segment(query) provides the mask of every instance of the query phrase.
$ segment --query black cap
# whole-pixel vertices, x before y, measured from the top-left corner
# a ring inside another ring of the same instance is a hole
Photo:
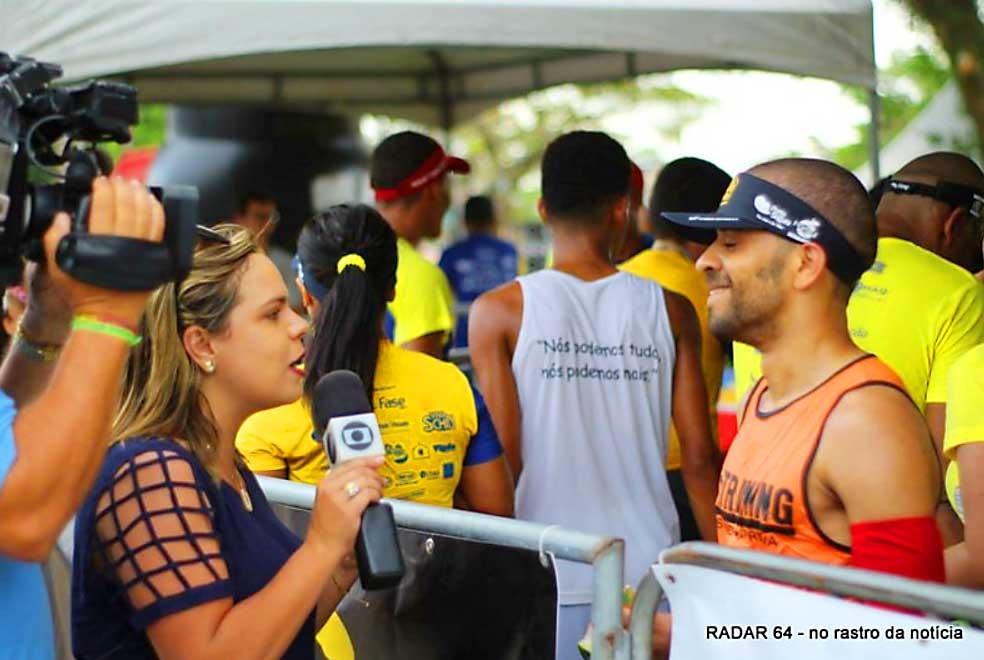
[[[824,248],[827,255],[828,269],[847,284],[852,285],[869,266],[870,262],[860,255],[835,226],[807,203],[783,188],[748,173],[743,173],[735,177],[725,193],[718,211],[710,213],[689,213],[663,212],[662,217],[680,226],[719,230],[754,230],[767,231],[797,243],[816,243]]]

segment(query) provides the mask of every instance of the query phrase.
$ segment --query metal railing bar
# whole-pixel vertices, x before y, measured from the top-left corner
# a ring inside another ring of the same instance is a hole
[[[623,543],[620,539],[599,536],[562,528],[495,516],[419,504],[402,500],[384,499],[393,509],[396,522],[398,526],[484,543],[553,553],[558,558],[587,563],[592,563],[613,545]],[[258,481],[271,502],[308,509],[313,507],[315,489],[313,485],[260,476]]]
[[[400,527],[494,545],[513,547],[553,554],[556,558],[593,564],[592,637],[592,657],[598,660],[628,660],[631,649],[629,639],[621,624],[621,602],[624,556],[624,540],[616,538],[599,536],[562,528],[495,516],[419,504],[400,500],[383,499],[392,506],[396,523]],[[313,507],[316,489],[313,485],[260,476],[258,480],[270,502],[309,510]]]
[[[984,592],[936,584],[862,569],[824,564],[781,556],[769,553],[731,548],[704,542],[688,542],[666,549],[660,556],[660,563],[695,565],[812,589],[840,596],[852,597],[920,611],[947,619],[963,619],[984,624]]]
[[[659,603],[663,595],[663,589],[650,569],[638,584],[632,605],[630,623],[629,627],[632,646],[632,659],[649,660],[652,656],[653,621]]]

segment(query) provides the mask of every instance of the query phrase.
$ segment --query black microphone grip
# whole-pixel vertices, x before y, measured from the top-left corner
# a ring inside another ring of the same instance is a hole
[[[317,435],[324,438],[326,451],[333,466],[352,459],[375,455],[383,455],[384,450],[376,420],[362,382],[357,374],[344,370],[335,370],[321,377],[316,385],[312,409],[312,419]],[[367,590],[385,589],[397,586],[406,571],[398,541],[392,507],[385,503],[369,504],[363,513],[356,543],[356,556],[362,587]]]
[[[360,580],[364,589],[369,590],[385,589],[395,587],[403,577],[405,568],[397,537],[392,507],[385,503],[374,503],[369,505],[362,515],[362,522],[358,533],[356,547],[356,558],[359,570]]]

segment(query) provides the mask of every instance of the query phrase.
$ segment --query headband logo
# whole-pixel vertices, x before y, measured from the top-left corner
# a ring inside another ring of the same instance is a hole
[[[821,224],[819,220],[811,218],[798,221],[795,225],[795,233],[800,237],[806,241],[813,241],[819,236]]]
[[[787,211],[783,208],[775,204],[764,194],[759,194],[753,199],[753,204],[759,215],[760,220],[780,229],[785,230],[792,222]]]

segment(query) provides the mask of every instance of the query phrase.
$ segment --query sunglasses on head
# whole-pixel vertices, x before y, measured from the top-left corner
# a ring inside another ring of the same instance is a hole
[[[946,181],[940,181],[934,186],[922,183],[902,180],[893,178],[888,181],[888,191],[898,194],[926,196],[942,202],[952,207],[960,207],[967,208],[970,215],[979,220],[984,214],[984,193],[972,187]]]

